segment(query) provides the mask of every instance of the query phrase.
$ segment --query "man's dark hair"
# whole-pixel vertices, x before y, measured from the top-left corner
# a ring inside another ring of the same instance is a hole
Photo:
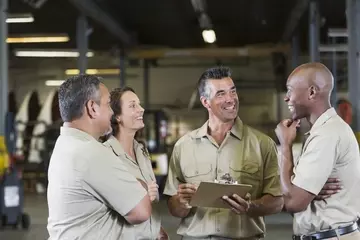
[[[119,114],[120,116],[122,112],[121,103],[121,98],[123,94],[129,91],[130,91],[134,93],[136,92],[130,87],[124,86],[125,87],[117,88],[113,89],[110,93],[110,105],[114,113],[111,119],[111,124],[113,131],[112,133],[115,137],[119,132],[119,127],[118,122],[116,118]]]
[[[61,117],[64,122],[68,122],[73,121],[82,117],[84,107],[89,100],[93,100],[98,104],[100,104],[100,96],[99,89],[101,81],[101,78],[93,75],[88,75],[87,74],[74,76],[69,78],[60,86],[58,95],[59,99],[59,106]]]
[[[211,79],[217,79],[219,80],[224,78],[231,77],[231,72],[230,68],[222,66],[218,66],[216,67],[210,68],[205,71],[200,77],[198,83],[198,90],[200,97],[204,97],[208,99],[210,98],[210,89],[208,89],[207,84],[208,80]]]

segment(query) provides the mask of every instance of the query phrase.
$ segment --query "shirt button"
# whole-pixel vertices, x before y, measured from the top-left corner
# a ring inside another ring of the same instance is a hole
[[[195,174],[198,174],[198,171],[195,171]]]
[[[217,232],[220,232],[220,229],[218,227]]]
[[[218,173],[222,173],[222,170],[220,169],[218,169]]]

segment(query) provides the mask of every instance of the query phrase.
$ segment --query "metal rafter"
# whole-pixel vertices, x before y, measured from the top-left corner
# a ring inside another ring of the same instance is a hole
[[[289,13],[289,18],[285,27],[284,33],[283,34],[281,38],[281,42],[286,42],[290,39],[297,27],[301,18],[307,9],[309,5],[310,0],[298,0],[295,6],[292,10],[290,14]]]
[[[78,9],[86,15],[91,18],[103,25],[110,33],[117,37],[121,41],[123,45],[129,47],[135,45],[133,37],[117,22],[106,12],[101,9],[93,0],[70,0],[71,3]]]

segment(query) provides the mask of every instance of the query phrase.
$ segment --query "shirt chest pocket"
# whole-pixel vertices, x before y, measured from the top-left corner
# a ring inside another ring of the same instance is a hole
[[[185,179],[187,183],[200,184],[200,182],[205,181],[213,181],[212,172],[212,165],[208,164],[206,165],[204,165],[197,167],[193,165],[185,166],[184,169],[183,174]]]
[[[260,165],[257,163],[249,162],[241,165],[235,166],[230,166],[231,174],[232,177],[240,183],[243,184],[248,184],[253,185],[253,191],[258,186],[260,185],[261,175]]]

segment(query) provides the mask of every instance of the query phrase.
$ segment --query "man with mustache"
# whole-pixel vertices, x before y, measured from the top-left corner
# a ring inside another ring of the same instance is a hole
[[[356,222],[359,216],[360,204],[360,193],[359,189],[360,181],[360,156],[358,144],[351,129],[330,105],[330,95],[333,88],[333,76],[327,67],[320,63],[309,63],[298,66],[290,75],[287,82],[287,93],[285,99],[293,118],[281,121],[275,130],[281,145],[281,149],[279,161],[281,185],[284,199],[284,207],[288,212],[293,213],[294,219],[293,229],[294,233],[293,239],[360,239],[360,234]],[[311,127],[299,158],[293,159],[291,148],[296,135],[296,130],[299,120],[304,118],[309,122]],[[340,179],[342,189],[329,197],[324,201],[313,201],[329,177]]]
[[[264,237],[265,227],[263,216],[280,212],[283,206],[283,202],[279,179],[276,146],[273,140],[269,137],[243,123],[238,116],[238,108],[239,102],[236,88],[232,79],[230,69],[225,67],[217,67],[206,70],[200,77],[198,87],[201,103],[208,111],[209,119],[203,126],[187,134],[178,140],[174,148],[169,168],[169,173],[164,192],[165,195],[169,195],[168,206],[171,214],[182,219],[177,233],[185,240],[190,239],[260,239]],[[231,209],[220,209],[195,207],[191,208],[188,204],[196,190],[198,184],[202,181],[210,181],[219,180],[225,173],[229,173],[232,177],[240,183],[252,185],[251,194],[252,201],[245,200],[236,195],[223,197],[224,201],[230,205]]]

